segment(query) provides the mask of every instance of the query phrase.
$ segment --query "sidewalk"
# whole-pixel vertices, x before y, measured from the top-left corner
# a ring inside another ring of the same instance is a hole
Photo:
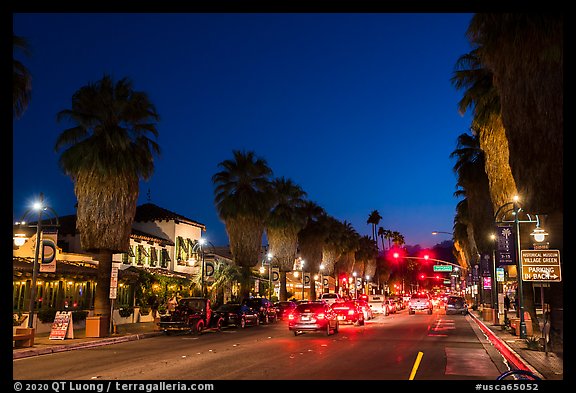
[[[484,332],[495,347],[513,367],[524,369],[531,371],[544,380],[563,380],[563,350],[545,352],[536,350],[529,349],[526,340],[502,329],[501,325],[494,325],[489,322],[483,322],[479,311],[470,311],[470,315]]]
[[[484,332],[498,351],[504,356],[513,367],[527,369],[531,371],[544,380],[563,380],[563,351],[549,352],[537,351],[528,349],[526,341],[504,330],[499,326],[495,326],[490,323],[483,323],[477,311],[471,311],[470,315]],[[86,332],[84,328],[74,330],[74,338],[62,340],[49,340],[49,334],[41,334],[35,337],[34,346],[29,348],[13,348],[13,359],[15,359],[97,346],[104,345],[110,345],[115,343],[142,339],[164,334],[160,331],[155,330],[156,326],[154,322],[144,322],[126,324],[117,326],[117,333],[104,338],[97,338],[85,337]]]
[[[67,338],[63,340],[54,340],[49,338],[49,333],[43,333],[35,336],[33,347],[23,348],[13,348],[13,359],[16,359],[78,349],[106,345],[135,340],[161,335],[164,333],[157,330],[154,322],[142,322],[117,325],[117,333],[102,338],[94,337],[86,337],[86,329],[82,328],[74,329],[73,338]]]

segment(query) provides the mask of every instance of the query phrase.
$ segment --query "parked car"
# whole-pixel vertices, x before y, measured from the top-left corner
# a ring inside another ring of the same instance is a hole
[[[293,301],[282,301],[274,303],[274,307],[276,308],[276,315],[278,320],[283,320],[287,319],[289,314],[297,307],[297,303]]]
[[[256,326],[260,324],[260,321],[258,312],[252,308],[238,303],[227,303],[214,310],[214,317],[221,317],[223,321],[222,327],[235,327],[244,328],[247,326]]]
[[[201,334],[204,330],[209,329],[220,331],[223,325],[223,319],[217,316],[213,317],[213,311],[211,308],[210,299],[199,297],[188,297],[180,299],[174,311],[165,316],[161,316],[159,324],[159,328],[167,334],[174,331],[186,331]]]
[[[266,324],[277,321],[276,309],[270,300],[263,298],[255,298],[245,298],[241,304],[245,305],[258,311],[260,319],[260,323]]]
[[[409,314],[415,314],[416,311],[425,311],[429,314],[433,314],[433,306],[430,297],[427,293],[414,293],[411,298],[409,304]]]
[[[334,293],[322,293],[319,299],[324,301],[330,305],[337,302],[341,302],[345,299],[342,298],[340,294]]]
[[[358,326],[364,325],[365,320],[363,312],[360,305],[354,300],[350,300],[348,301],[340,302],[332,304],[331,308],[335,312],[337,316],[337,320],[341,323],[347,324],[354,324]]]
[[[356,299],[355,302],[359,307],[363,314],[364,320],[366,321],[370,320],[374,318],[374,315],[371,308],[366,300],[358,299]]]
[[[373,313],[374,314],[379,315],[377,314],[382,314],[386,317],[389,313],[388,306],[387,304],[385,295],[369,295],[368,299],[368,303]]]
[[[338,333],[339,327],[339,321],[336,314],[329,304],[317,302],[311,302],[299,304],[289,316],[288,323],[288,329],[293,332],[295,336],[302,333],[309,332],[323,332],[327,335]]]
[[[445,307],[446,315],[460,313],[464,315],[468,313],[468,307],[465,298],[461,296],[449,296],[446,302]]]

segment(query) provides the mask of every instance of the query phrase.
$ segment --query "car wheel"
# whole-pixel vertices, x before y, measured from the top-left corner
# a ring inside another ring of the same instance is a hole
[[[242,317],[240,323],[240,328],[244,329],[246,326],[246,322],[245,317]]]
[[[433,310],[432,309],[428,309],[428,313],[430,316],[433,312]]]
[[[339,331],[339,321],[337,321],[336,324],[334,331],[334,333],[338,333]]]
[[[296,336],[300,333],[298,331],[294,330],[293,332],[294,336]]]
[[[199,335],[202,334],[202,333],[204,329],[204,322],[202,321],[198,321],[196,325],[195,324],[194,332]]]
[[[415,311],[413,310],[409,310],[409,315],[411,315],[415,314]]]
[[[218,332],[222,331],[223,324],[223,320],[221,319],[219,319],[216,326],[216,329]]]
[[[264,324],[269,324],[270,322],[269,316],[267,314],[264,319]]]
[[[326,336],[330,336],[331,331],[330,327],[330,323],[328,322],[326,326],[326,330],[325,332]]]

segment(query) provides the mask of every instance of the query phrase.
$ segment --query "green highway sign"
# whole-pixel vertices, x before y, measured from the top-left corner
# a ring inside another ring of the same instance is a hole
[[[436,272],[450,272],[453,270],[451,265],[434,265],[432,269]]]

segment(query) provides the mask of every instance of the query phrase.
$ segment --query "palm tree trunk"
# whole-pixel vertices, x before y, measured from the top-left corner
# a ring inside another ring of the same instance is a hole
[[[101,252],[95,255],[94,259],[98,261],[98,267],[97,284],[95,293],[94,316],[100,316],[110,322],[111,314],[110,283],[112,264],[112,253],[101,249]]]

